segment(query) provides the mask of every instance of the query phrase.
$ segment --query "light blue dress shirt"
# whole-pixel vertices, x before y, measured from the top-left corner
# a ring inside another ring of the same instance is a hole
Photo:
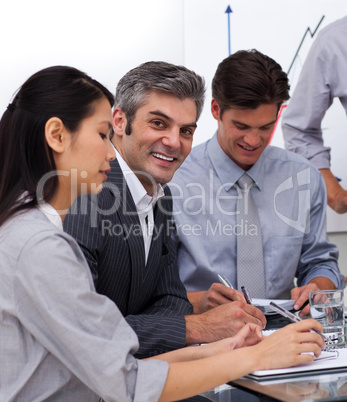
[[[335,98],[339,98],[343,108],[347,114],[347,16],[325,27],[321,30],[313,44],[303,66],[300,77],[288,106],[282,116],[282,129],[286,148],[299,154],[309,159],[317,169],[328,169],[330,165],[330,148],[324,146],[322,129],[321,125],[323,117]]]
[[[337,266],[338,249],[328,241],[326,233],[326,193],[321,175],[305,158],[280,148],[268,146],[257,162],[248,172],[257,185],[252,188],[252,193],[259,215],[263,239],[266,291],[266,298],[289,298],[296,276],[298,286],[304,285],[317,276],[328,277],[338,287],[344,287],[343,277]],[[236,225],[236,206],[238,194],[235,184],[244,172],[222,150],[215,135],[212,139],[194,148],[186,160],[175,174],[169,185],[173,195],[174,215],[178,235],[173,235],[178,249],[178,261],[180,276],[188,291],[207,290],[213,282],[218,282],[217,273],[226,276],[235,287],[243,285],[237,283],[236,260],[236,236],[251,229],[245,220],[244,225]]]

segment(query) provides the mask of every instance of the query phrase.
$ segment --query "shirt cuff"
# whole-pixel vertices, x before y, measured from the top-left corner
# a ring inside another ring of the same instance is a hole
[[[134,397],[134,401],[138,401],[138,402],[146,400],[150,401],[154,401],[158,400],[162,393],[167,378],[169,367],[169,363],[159,360],[155,359],[145,360],[147,361],[138,360],[137,384]]]
[[[315,270],[314,273],[308,275],[305,280],[303,285],[307,285],[311,280],[317,277],[324,277],[332,281],[337,289],[343,289],[345,286],[344,278],[342,274],[339,272],[334,272],[334,270],[333,269],[321,268],[322,269]]]

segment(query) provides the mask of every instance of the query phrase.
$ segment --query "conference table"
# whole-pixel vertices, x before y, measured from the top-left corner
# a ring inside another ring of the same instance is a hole
[[[268,382],[260,382],[244,379],[240,379],[195,397],[184,400],[191,402],[256,402],[260,401],[264,402],[281,401],[347,401],[347,373],[328,374],[306,377],[299,377],[294,379],[280,380]]]
[[[266,381],[258,381],[242,378],[209,391],[203,394],[184,400],[187,402],[259,402],[286,401],[290,402],[299,401],[347,401],[347,371],[336,373],[294,377],[285,379]],[[283,318],[275,317],[276,318],[268,322],[267,329],[276,329],[285,325],[290,322]]]

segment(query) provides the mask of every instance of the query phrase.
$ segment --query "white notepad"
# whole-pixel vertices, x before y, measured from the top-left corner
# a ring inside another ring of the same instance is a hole
[[[264,299],[252,298],[252,304],[262,310],[265,315],[274,315],[279,314],[271,308],[270,303],[272,301],[279,305],[288,310],[292,310],[294,306],[294,300],[271,299]]]
[[[302,376],[306,376],[314,374],[318,374],[333,373],[347,370],[347,348],[340,348],[329,351],[322,351],[321,355],[316,359],[314,361],[296,366],[283,369],[261,370],[256,371],[244,377],[259,381]]]

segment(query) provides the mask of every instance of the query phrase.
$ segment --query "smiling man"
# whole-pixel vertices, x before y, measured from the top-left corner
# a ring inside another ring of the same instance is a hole
[[[101,193],[95,197],[82,197],[73,206],[64,222],[64,229],[77,239],[86,257],[94,277],[96,290],[113,300],[139,337],[140,346],[137,357],[154,355],[192,344],[212,341],[233,335],[247,323],[251,322],[263,327],[266,321],[262,312],[253,306],[245,305],[243,297],[239,292],[233,291],[231,297],[241,300],[198,315],[193,314],[193,309],[187,298],[186,291],[178,275],[176,255],[170,235],[172,228],[172,202],[170,190],[166,185],[190,152],[194,133],[203,107],[205,89],[203,78],[184,67],[162,62],[147,62],[130,71],[118,82],[113,117],[113,143],[116,150],[116,160],[111,162],[111,171]]]
[[[166,183],[171,180],[174,173],[190,152],[197,119],[197,107],[193,98],[180,99],[175,95],[154,90],[146,95],[144,105],[137,110],[135,120],[131,123],[130,134],[125,134],[127,123],[126,113],[120,106],[116,107],[113,116],[115,136],[113,142],[121,157],[131,170],[137,174],[148,195],[153,195],[158,187],[157,183]]]
[[[288,299],[292,298],[295,302],[294,308],[299,309],[308,298],[308,291],[344,287],[343,278],[337,267],[337,248],[329,242],[326,235],[325,208],[325,188],[320,173],[305,159],[285,150],[268,145],[275,126],[280,107],[289,97],[288,78],[277,62],[255,50],[237,52],[220,63],[213,80],[211,111],[218,124],[217,132],[210,140],[194,148],[182,166],[177,170],[170,185],[174,202],[173,212],[177,228],[175,238],[180,276],[188,291],[188,296],[194,307],[195,312],[200,313],[230,302],[230,289],[218,282],[218,274],[226,277],[235,289],[240,289],[243,284],[253,289],[252,297]],[[245,188],[241,178],[249,180]],[[308,305],[301,314],[309,313]],[[294,287],[295,277],[298,287]]]

